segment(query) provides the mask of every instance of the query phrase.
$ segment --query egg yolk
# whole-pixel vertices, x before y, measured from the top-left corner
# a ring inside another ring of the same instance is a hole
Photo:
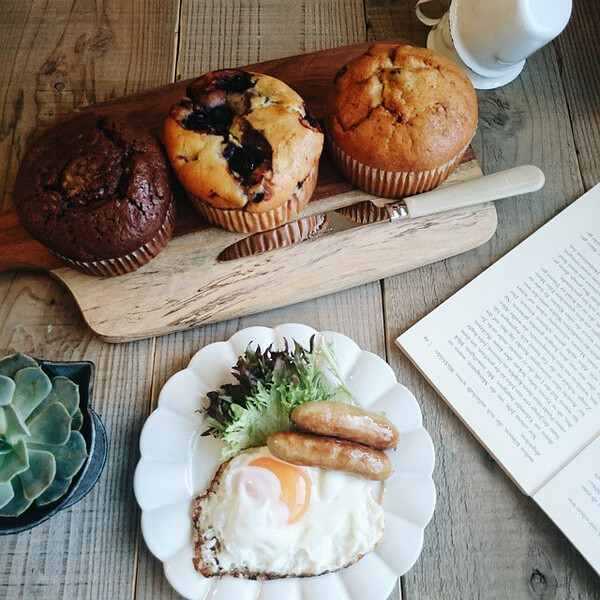
[[[298,521],[305,513],[309,505],[311,481],[307,474],[302,470],[288,463],[266,456],[253,459],[249,464],[250,466],[261,467],[270,471],[278,478],[281,488],[279,500],[288,507],[289,511],[288,523],[292,524]]]

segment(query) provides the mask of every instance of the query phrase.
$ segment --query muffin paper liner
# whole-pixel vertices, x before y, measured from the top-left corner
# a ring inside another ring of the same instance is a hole
[[[288,201],[276,208],[263,212],[252,213],[242,209],[220,209],[211,206],[198,197],[188,192],[188,196],[197,210],[207,221],[230,231],[245,233],[251,233],[264,231],[272,229],[293,219],[298,215],[311,198],[317,183],[318,171],[318,162],[311,170],[304,180],[301,188],[296,190]]]
[[[126,274],[134,271],[147,263],[159,254],[171,237],[174,226],[175,208],[174,201],[171,201],[163,224],[152,239],[139,248],[121,257],[91,261],[81,261],[65,257],[55,252],[52,253],[68,265],[79,271],[93,276],[104,277],[112,277]]]
[[[333,158],[336,164],[346,178],[356,186],[376,196],[392,198],[398,198],[415,195],[434,188],[441,184],[452,172],[459,163],[469,144],[464,147],[451,159],[447,162],[434,169],[423,171],[387,171],[371,167],[358,161],[347,153],[328,136]]]

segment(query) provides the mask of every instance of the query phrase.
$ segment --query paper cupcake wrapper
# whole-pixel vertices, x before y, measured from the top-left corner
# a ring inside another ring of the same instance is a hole
[[[434,169],[423,171],[387,171],[368,166],[352,157],[336,144],[329,135],[329,143],[335,163],[349,181],[361,189],[379,197],[397,198],[414,195],[434,188],[441,184],[452,172],[461,160],[462,156],[468,147],[468,144],[456,155],[449,161]]]
[[[132,252],[120,257],[91,261],[81,261],[65,257],[53,251],[58,258],[73,268],[89,275],[100,277],[112,277],[126,274],[134,271],[146,264],[160,253],[171,238],[174,226],[175,208],[173,200],[168,209],[163,224],[151,240]]]
[[[318,164],[316,164],[305,179],[301,188],[296,190],[289,200],[279,207],[263,212],[252,213],[241,209],[219,209],[208,204],[199,197],[187,192],[190,199],[198,212],[209,222],[230,231],[245,233],[251,233],[269,230],[294,219],[301,211],[311,198],[317,183],[318,171]]]

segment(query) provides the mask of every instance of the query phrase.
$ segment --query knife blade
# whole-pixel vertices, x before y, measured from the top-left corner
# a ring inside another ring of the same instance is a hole
[[[360,206],[355,204],[343,208],[301,218],[268,231],[252,234],[228,246],[218,256],[218,261],[227,261],[259,254],[316,238],[323,235],[359,227],[367,226],[371,223],[386,220],[392,222],[407,218],[411,219],[489,202],[539,190],[544,184],[546,178],[540,169],[532,165],[523,165],[483,177],[433,190],[399,200],[374,197]]]
[[[282,225],[274,229],[263,232],[252,234],[226,247],[218,256],[218,261],[226,261],[261,253],[291,245],[320,235],[328,231],[328,217],[327,213],[322,213],[305,217]]]

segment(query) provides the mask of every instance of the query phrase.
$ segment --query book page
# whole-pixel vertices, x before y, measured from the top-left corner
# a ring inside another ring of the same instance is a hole
[[[534,495],[534,499],[579,550],[600,575],[600,437],[598,437],[573,460]]]
[[[596,186],[435,310],[397,339],[399,345],[522,489],[531,495],[600,431],[600,186]]]

